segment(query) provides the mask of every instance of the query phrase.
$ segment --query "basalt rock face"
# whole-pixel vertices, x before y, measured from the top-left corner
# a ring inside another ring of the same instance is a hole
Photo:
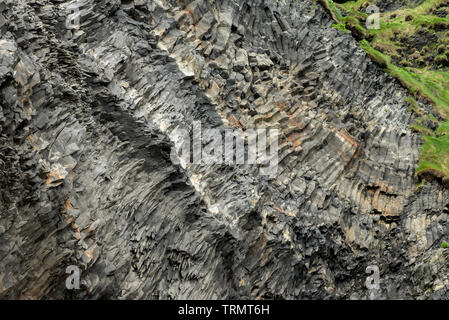
[[[446,253],[439,245],[448,237],[449,192],[437,180],[417,190],[415,172],[422,140],[409,128],[414,119],[404,100],[408,92],[374,65],[352,37],[331,27],[333,23],[327,11],[314,1],[222,0],[105,0],[95,1],[1,0],[0,80],[0,297],[4,299],[207,299],[230,298],[292,299],[449,298],[449,283]],[[277,128],[279,132],[279,165],[275,176],[264,175],[260,166],[218,163],[193,164],[174,161],[173,152],[179,145],[178,129],[190,130],[196,122],[204,128],[233,129],[243,137],[247,129]],[[66,289],[66,267],[72,265],[82,269],[80,290]],[[380,271],[380,290],[367,289],[365,268],[375,265]],[[79,27],[66,22],[73,19],[73,6],[78,7]]]

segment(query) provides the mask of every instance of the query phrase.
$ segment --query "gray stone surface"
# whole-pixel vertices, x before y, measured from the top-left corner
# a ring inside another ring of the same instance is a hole
[[[32,0],[3,0],[0,7],[6,22],[0,27],[0,299],[25,299],[197,299],[202,298],[369,299],[365,270],[370,264],[379,266],[381,283],[376,298],[448,298],[447,252],[439,247],[448,237],[449,191],[435,182],[417,191],[415,172],[422,140],[408,128],[413,119],[404,100],[408,92],[374,65],[352,37],[331,27],[333,22],[325,9],[312,1],[225,0],[71,1],[80,8],[80,29],[66,29],[68,1]],[[257,166],[173,164],[170,153],[177,140],[176,129],[189,129],[196,120],[205,128],[233,128],[241,131],[253,128],[279,128],[281,152],[278,174],[273,178],[263,176]],[[66,290],[66,266],[75,265],[82,269],[81,290]]]

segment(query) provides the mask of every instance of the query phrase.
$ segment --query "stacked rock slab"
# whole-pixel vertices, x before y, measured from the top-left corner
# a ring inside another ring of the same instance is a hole
[[[0,298],[28,299],[113,298],[125,299],[312,298],[448,298],[448,283],[445,251],[439,246],[448,236],[449,192],[435,181],[418,190],[415,175],[421,141],[409,128],[414,119],[404,101],[407,91],[373,64],[351,36],[335,29],[328,13],[315,1],[221,0],[76,1],[8,0],[0,3],[1,106],[0,111]],[[196,122],[206,129],[233,129],[243,137],[249,128],[279,128],[279,166],[275,177],[263,175],[260,167],[251,165],[174,163],[170,152],[179,144],[179,129],[190,130]],[[366,267],[374,265],[380,267],[380,289],[373,293],[365,287]],[[72,265],[82,269],[80,290],[66,289],[66,267]],[[73,6],[79,9],[79,27],[66,28]]]

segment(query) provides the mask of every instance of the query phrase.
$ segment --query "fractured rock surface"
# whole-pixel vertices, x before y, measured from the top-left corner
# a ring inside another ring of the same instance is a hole
[[[414,119],[404,100],[408,92],[373,64],[351,36],[332,28],[333,21],[324,8],[312,1],[224,0],[176,0],[94,1],[8,0],[0,3],[1,40],[0,175],[0,298],[27,299],[101,298],[126,299],[216,299],[220,298],[365,299],[373,295],[365,286],[367,266],[379,266],[381,283],[376,298],[448,298],[449,282],[445,251],[439,247],[448,236],[449,191],[435,181],[417,191],[415,172],[422,140],[409,128]],[[170,153],[179,143],[178,129],[191,129],[195,122],[208,129],[234,129],[243,137],[247,129],[279,128],[279,167],[274,177],[264,175],[255,165],[174,163]],[[69,264],[82,269],[81,290],[67,290],[65,284]],[[73,5],[78,9],[79,26],[67,28]]]

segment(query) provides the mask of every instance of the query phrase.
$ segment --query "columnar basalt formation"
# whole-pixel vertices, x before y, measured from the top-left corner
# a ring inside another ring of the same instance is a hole
[[[446,252],[439,246],[448,236],[449,192],[436,180],[417,190],[416,169],[422,140],[409,128],[415,117],[408,109],[406,89],[375,65],[351,36],[335,29],[329,13],[315,1],[223,0],[105,0],[95,1],[7,0],[0,3],[1,106],[0,111],[0,297],[27,299],[101,298],[136,299],[300,298],[363,299],[373,296],[365,285],[367,266],[376,265],[380,268],[380,289],[374,293],[377,298],[432,298],[449,297]],[[195,123],[222,131],[231,127],[243,137],[249,128],[279,128],[279,164],[276,176],[265,176],[259,166],[218,163],[201,164],[173,163],[172,151],[179,145],[178,129],[190,130]],[[66,290],[66,266],[79,266],[82,272],[81,290]],[[66,28],[70,5],[79,8],[80,28]]]

